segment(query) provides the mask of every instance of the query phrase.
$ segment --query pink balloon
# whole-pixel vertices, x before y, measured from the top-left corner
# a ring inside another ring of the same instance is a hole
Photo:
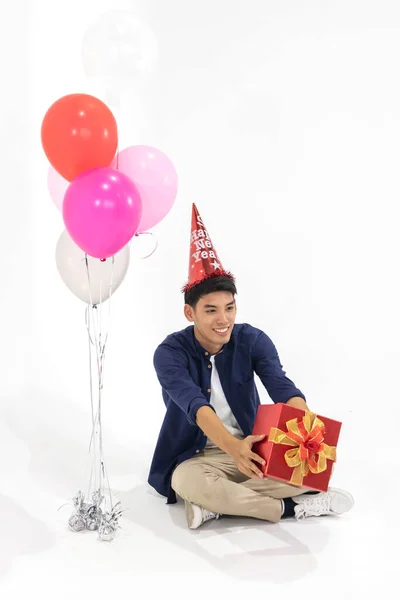
[[[124,174],[111,168],[96,168],[88,171],[80,175],[71,182],[65,195],[63,206],[63,217],[66,228],[73,241],[87,254],[95,258],[108,258],[116,254],[127,244],[137,231],[141,219],[142,209],[142,204],[139,192],[133,182]]]
[[[139,233],[147,231],[156,225],[169,213],[176,199],[178,187],[178,177],[174,166],[169,158],[162,152],[154,147],[139,145],[129,147],[121,151],[114,160],[112,166],[128,176],[135,184],[140,194],[142,201],[142,218],[138,229]]]
[[[61,212],[65,193],[68,187],[69,182],[62,177],[51,165],[48,171],[47,185],[52,199],[56,207],[57,207]]]

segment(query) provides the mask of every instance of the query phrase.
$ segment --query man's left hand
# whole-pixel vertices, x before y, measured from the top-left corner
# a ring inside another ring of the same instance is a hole
[[[293,397],[288,400],[286,404],[295,408],[297,408],[306,412],[309,412],[310,410],[307,405],[303,398],[299,397]]]

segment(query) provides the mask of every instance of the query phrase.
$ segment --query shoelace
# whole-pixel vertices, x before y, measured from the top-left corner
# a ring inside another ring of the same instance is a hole
[[[330,495],[324,495],[319,497],[313,498],[311,497],[302,501],[298,506],[298,510],[296,511],[298,520],[304,518],[308,516],[317,516],[329,513],[330,509]]]
[[[216,513],[208,511],[204,509],[203,510],[203,521],[207,521],[213,519],[213,518],[218,519],[219,519],[220,515]]]

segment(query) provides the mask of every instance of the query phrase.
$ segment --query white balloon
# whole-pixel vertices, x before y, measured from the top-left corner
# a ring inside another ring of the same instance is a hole
[[[129,267],[130,257],[129,245],[125,246],[119,253],[103,262],[98,259],[88,256],[88,261],[90,281],[90,286],[85,258],[85,254],[73,241],[66,230],[59,237],[56,249],[56,265],[62,279],[67,286],[79,299],[88,304],[97,305],[106,300],[118,289],[124,279]]]
[[[117,10],[105,13],[92,23],[84,35],[82,50],[84,70],[88,77],[99,78],[103,80],[108,89],[116,93],[125,89],[136,88],[151,74],[158,59],[158,44],[156,35],[150,27],[146,24],[132,11]]]

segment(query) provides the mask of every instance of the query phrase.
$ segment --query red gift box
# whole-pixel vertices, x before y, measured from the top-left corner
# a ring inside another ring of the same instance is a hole
[[[253,451],[266,461],[265,467],[257,464],[265,476],[298,486],[320,491],[327,491],[332,472],[333,465],[336,459],[336,448],[340,433],[342,423],[280,403],[273,405],[259,405],[253,430],[253,435],[267,434],[265,439],[253,445]]]

